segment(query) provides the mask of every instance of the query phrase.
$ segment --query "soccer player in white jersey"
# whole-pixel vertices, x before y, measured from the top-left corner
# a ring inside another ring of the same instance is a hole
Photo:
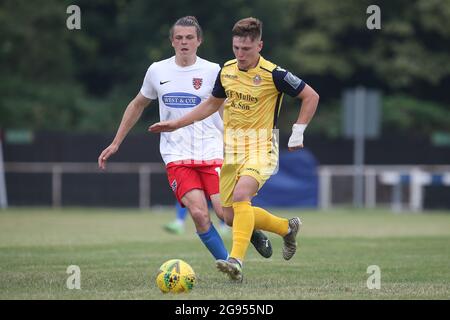
[[[223,120],[217,112],[202,121],[173,132],[161,134],[160,151],[166,166],[169,183],[180,205],[187,207],[193,219],[198,235],[215,259],[227,259],[228,253],[220,236],[211,221],[208,213],[207,198],[209,198],[218,217],[223,221],[223,215],[219,193],[219,174],[223,159]],[[209,97],[214,85],[220,66],[197,56],[197,50],[202,41],[202,31],[195,17],[189,16],[178,19],[170,30],[170,40],[175,52],[175,56],[152,64],[148,69],[140,91],[127,107],[113,142],[99,155],[98,164],[101,169],[105,169],[107,160],[116,152],[130,130],[140,117],[144,109],[154,100],[158,99],[160,116],[161,121],[180,118]],[[260,230],[253,232],[251,241],[259,253],[265,257],[271,257],[272,249],[266,236]]]

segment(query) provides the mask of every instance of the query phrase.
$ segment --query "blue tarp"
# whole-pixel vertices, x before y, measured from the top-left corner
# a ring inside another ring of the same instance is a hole
[[[269,207],[318,207],[318,176],[317,172],[318,162],[309,150],[304,148],[293,152],[284,151],[280,152],[278,173],[272,176],[265,184],[256,197],[253,197],[252,204],[256,206]]]

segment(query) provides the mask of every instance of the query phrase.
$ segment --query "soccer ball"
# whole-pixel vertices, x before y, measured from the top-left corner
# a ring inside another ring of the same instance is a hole
[[[172,259],[162,264],[159,269],[156,278],[156,283],[160,290],[164,293],[171,292],[176,293],[189,292],[194,286],[196,282],[196,277],[194,272],[192,268],[189,264],[182,260],[178,259]]]

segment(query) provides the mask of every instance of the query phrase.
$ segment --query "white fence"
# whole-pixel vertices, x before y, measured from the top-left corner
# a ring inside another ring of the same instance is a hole
[[[433,176],[441,176],[440,183],[444,186],[450,186],[450,165],[424,166],[394,165],[386,165],[364,166],[363,170],[355,170],[354,166],[340,165],[324,165],[318,167],[319,191],[319,208],[324,209],[333,208],[338,202],[333,195],[344,189],[351,190],[353,185],[353,177],[361,172],[364,178],[364,207],[373,208],[381,204],[376,191],[382,186],[390,189],[389,203],[392,209],[396,211],[404,209],[402,197],[402,186],[407,186],[409,202],[405,208],[412,211],[420,211],[423,207],[423,194],[424,186],[432,184]],[[101,172],[96,163],[46,163],[24,162],[10,162],[4,164],[5,173],[46,173],[51,175],[51,199],[53,207],[60,207],[62,203],[62,181],[64,173],[115,174],[120,173],[139,174],[139,208],[148,208],[152,205],[150,200],[151,188],[151,175],[165,173],[165,166],[161,163],[109,163],[106,170]],[[348,177],[345,181],[335,182],[340,177]],[[344,199],[350,205],[352,199]],[[401,178],[407,176],[406,182]]]
[[[353,178],[355,175],[362,174],[364,179],[364,207],[369,208],[374,208],[379,202],[377,199],[377,185],[391,186],[391,191],[390,204],[393,211],[399,211],[404,209],[402,201],[402,186],[407,184],[409,202],[405,209],[416,212],[423,210],[424,187],[433,184],[433,176],[438,178],[436,184],[444,186],[450,186],[450,165],[437,165],[433,166],[427,165],[365,165],[362,170],[356,170],[354,166],[332,165],[319,167],[319,205],[321,209],[327,209],[333,206],[333,196],[332,179],[336,177],[341,177],[345,176]]]

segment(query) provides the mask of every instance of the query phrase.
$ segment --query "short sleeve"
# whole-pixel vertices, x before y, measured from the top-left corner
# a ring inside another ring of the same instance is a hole
[[[157,93],[152,83],[152,66],[150,66],[147,71],[141,88],[140,93],[147,98],[153,100],[157,99]]]
[[[272,72],[273,80],[276,87],[279,92],[285,93],[293,97],[296,97],[302,91],[306,84],[304,81],[295,75],[288,71],[277,66]]]
[[[214,65],[214,69],[215,73],[218,73],[216,74],[220,73],[221,69],[220,65],[216,63]]]
[[[212,91],[212,96],[216,97],[217,98],[226,98],[226,95],[224,87],[222,86],[221,79],[221,69],[217,76],[214,87]]]

